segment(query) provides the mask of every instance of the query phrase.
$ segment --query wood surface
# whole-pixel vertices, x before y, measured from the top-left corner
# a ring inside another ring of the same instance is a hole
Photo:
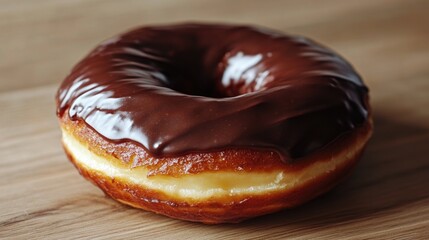
[[[54,0],[32,1],[0,0],[0,239],[282,239],[286,238],[305,239],[429,239],[429,1],[387,0],[333,1],[231,1],[227,0],[147,1],[60,1]],[[350,61],[361,74],[370,88],[371,102],[374,110],[375,132],[361,161],[351,176],[331,192],[301,207],[258,218],[238,224],[207,225],[176,220],[124,206],[104,196],[101,191],[83,179],[67,160],[60,145],[60,133],[55,114],[54,95],[59,84],[74,64],[100,41],[125,30],[144,24],[185,22],[183,21],[205,21],[255,24],[310,37],[338,51]]]

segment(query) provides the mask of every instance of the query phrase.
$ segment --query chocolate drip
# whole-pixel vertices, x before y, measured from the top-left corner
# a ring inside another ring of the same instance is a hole
[[[340,56],[306,38],[284,35],[265,29],[240,26],[186,24],[173,26],[140,28],[103,42],[76,66],[62,84],[57,94],[57,113],[60,117],[67,112],[72,120],[82,120],[109,141],[134,141],[140,144],[155,156],[176,156],[192,152],[207,152],[230,148],[246,147],[276,151],[285,160],[293,160],[324,147],[341,135],[363,124],[367,118],[367,89],[354,69]]]

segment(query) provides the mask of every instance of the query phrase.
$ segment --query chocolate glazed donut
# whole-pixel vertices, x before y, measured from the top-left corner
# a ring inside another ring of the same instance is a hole
[[[124,203],[177,218],[210,223],[233,222],[300,204],[331,188],[349,170],[362,151],[371,133],[372,123],[369,116],[368,90],[350,64],[334,52],[304,37],[284,35],[267,29],[243,26],[196,24],[184,24],[171,26],[143,27],[103,42],[76,66],[62,84],[57,94],[57,112],[63,132],[63,142],[67,153],[83,175],[101,187],[107,194]],[[265,185],[281,184],[253,193],[251,189],[260,185],[240,185],[241,193],[233,183],[209,183],[208,187],[177,184],[182,179],[212,174],[214,178],[230,179],[223,174],[275,174],[277,180],[267,181]],[[306,171],[318,162],[328,164],[326,169],[298,183],[295,189],[283,181],[285,175]],[[105,170],[100,164],[130,171],[146,180],[141,184],[111,170]],[[191,192],[196,189],[206,197],[186,198],[187,194],[183,194],[183,186]],[[267,207],[258,209],[253,204],[262,201],[267,202]],[[82,146],[88,153],[76,154]],[[222,194],[205,194],[222,189]],[[174,194],[165,189],[176,189]]]

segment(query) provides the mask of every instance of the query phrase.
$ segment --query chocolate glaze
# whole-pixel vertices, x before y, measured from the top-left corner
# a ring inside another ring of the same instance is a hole
[[[155,156],[176,156],[192,152],[208,152],[231,148],[247,148],[262,149],[278,152],[283,160],[294,160],[320,149],[344,134],[362,125],[368,117],[367,89],[354,69],[340,56],[304,37],[284,35],[267,29],[242,26],[195,24],[183,24],[173,26],[145,27],[118,36],[103,42],[76,66],[62,84],[57,94],[57,113],[59,117],[67,112],[72,120],[82,120],[109,141],[132,141],[137,142]]]

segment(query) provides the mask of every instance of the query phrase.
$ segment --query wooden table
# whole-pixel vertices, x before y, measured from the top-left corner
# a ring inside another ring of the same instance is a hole
[[[342,1],[233,1],[203,1],[199,0],[177,1],[57,1],[30,1],[0,0],[0,239],[66,239],[71,238],[154,239],[219,238],[242,239],[252,238],[263,239],[293,237],[297,239],[429,239],[429,1],[378,0]],[[257,24],[288,32],[309,36],[333,48],[350,60],[365,79],[370,88],[376,128],[365,155],[351,177],[331,192],[299,208],[285,211],[234,225],[206,225],[180,221],[123,206],[104,196],[101,191],[83,179],[67,160],[60,145],[60,133],[55,116],[54,95],[59,84],[74,64],[98,42],[124,30],[143,24],[181,22],[190,20]]]

